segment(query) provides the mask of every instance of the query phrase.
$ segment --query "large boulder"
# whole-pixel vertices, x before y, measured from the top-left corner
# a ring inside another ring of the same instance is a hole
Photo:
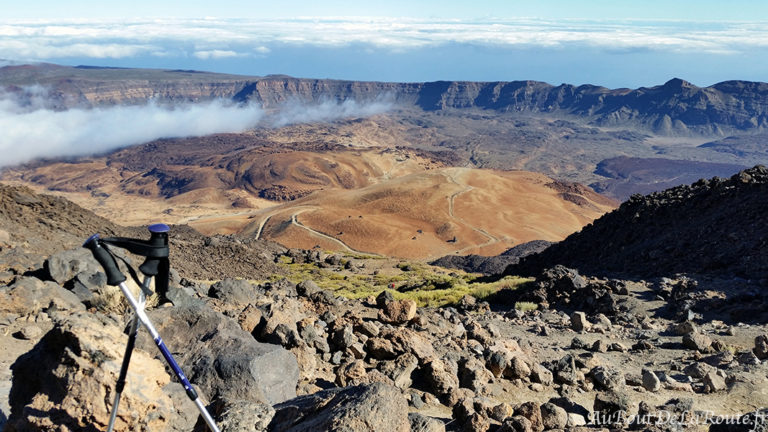
[[[56,318],[55,325],[32,350],[18,358],[12,366],[13,382],[10,394],[11,415],[5,430],[14,431],[38,430],[61,431],[102,430],[107,426],[124,349],[127,338],[116,323],[103,316],[81,312]],[[126,386],[123,393],[116,423],[116,431],[150,430],[155,431],[190,430],[198,418],[194,405],[185,398],[174,397],[184,392],[178,384],[169,384],[170,378],[162,363],[139,348],[133,354]],[[179,416],[178,410],[186,413]]]
[[[299,373],[298,363],[294,355],[280,346],[258,342],[248,333],[243,330],[236,321],[200,304],[187,307],[159,308],[149,313],[151,319],[186,374],[195,380],[205,395],[212,399],[221,398],[267,403],[271,405],[295,397]],[[157,353],[153,340],[143,331],[137,343],[140,348]]]
[[[6,312],[18,315],[25,315],[34,314],[52,305],[61,310],[69,310],[76,311],[85,309],[79,298],[71,292],[50,281],[45,282],[33,277],[21,277],[12,286],[0,288],[0,312]]]
[[[92,274],[101,271],[101,269],[89,250],[81,247],[73,249],[61,251],[50,256],[44,263],[44,268],[48,273],[51,279],[62,286],[80,273]]]
[[[208,295],[213,298],[221,300],[228,305],[233,306],[244,306],[255,301],[255,299],[264,296],[264,291],[246,280],[226,278],[215,283],[209,288]]]
[[[381,383],[325,390],[310,395],[302,396],[274,406],[276,412],[269,430],[290,432],[311,431],[370,431],[409,432],[411,428],[408,415],[408,403],[399,390],[392,386]]]

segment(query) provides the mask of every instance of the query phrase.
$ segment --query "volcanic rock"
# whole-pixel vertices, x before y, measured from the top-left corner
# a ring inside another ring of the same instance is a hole
[[[270,425],[270,430],[290,432],[330,430],[407,432],[411,430],[408,414],[408,406],[405,397],[394,387],[379,383],[326,390],[309,395],[299,397],[274,405],[275,414]]]
[[[12,411],[6,430],[88,430],[92,428],[105,429],[109,420],[110,405],[104,402],[112,400],[123,354],[126,337],[116,323],[103,316],[79,312],[58,318],[53,329],[45,335],[33,350],[22,356],[12,365],[13,383],[10,399]],[[192,426],[197,415],[189,419],[179,418],[170,395],[162,390],[171,381],[161,362],[153,358],[143,350],[138,349],[132,354],[132,364],[120,405],[115,430],[122,431],[142,429],[162,431]]]
[[[225,398],[274,404],[294,397],[299,374],[298,364],[293,354],[279,346],[257,342],[234,321],[204,306],[161,308],[148,313],[167,345],[178,354],[177,360],[188,376],[195,377],[196,382],[209,398]],[[150,338],[142,332],[136,344],[146,350],[156,351]],[[239,385],[233,386],[233,381]]]

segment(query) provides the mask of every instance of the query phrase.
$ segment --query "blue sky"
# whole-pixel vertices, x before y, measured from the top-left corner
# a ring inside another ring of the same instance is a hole
[[[0,26],[0,59],[15,61],[45,61],[68,64],[197,69],[251,75],[284,74],[302,77],[395,81],[472,80],[484,81],[539,80],[553,83],[594,84],[612,87],[634,87],[660,84],[675,76],[703,86],[730,79],[768,81],[768,2],[758,1],[559,1],[390,1],[386,2],[330,1],[237,2],[233,1],[138,1],[126,2],[82,1],[48,1],[4,2]]]

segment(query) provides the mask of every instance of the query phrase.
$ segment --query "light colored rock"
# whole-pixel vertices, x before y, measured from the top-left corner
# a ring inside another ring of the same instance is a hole
[[[394,324],[404,324],[415,318],[417,309],[415,301],[408,299],[398,300],[386,303],[379,312],[379,319],[383,322]]]
[[[20,357],[13,367],[13,388],[10,401],[13,413],[8,423],[14,430],[46,430],[69,431],[95,429],[106,429],[111,404],[104,402],[112,400],[127,336],[117,324],[102,316],[82,312],[56,319],[55,327],[29,352]],[[131,367],[121,401],[115,431],[151,430],[156,431],[171,430],[174,424],[194,422],[196,418],[188,419],[179,418],[171,396],[163,391],[170,380],[163,364],[140,349],[135,349],[131,361]]]
[[[683,346],[687,348],[692,350],[696,350],[700,352],[705,352],[712,344],[712,339],[705,335],[700,333],[689,333],[684,335],[682,340]]]
[[[702,380],[706,391],[710,393],[721,391],[726,389],[726,384],[725,379],[718,374],[714,371],[711,371],[704,376]]]
[[[7,312],[22,316],[36,314],[52,304],[58,309],[76,311],[86,309],[76,295],[53,282],[48,281],[44,282],[34,277],[21,277],[12,286],[0,288],[0,312]]]
[[[755,346],[753,351],[755,355],[758,359],[763,360],[768,359],[768,334],[763,334],[755,338]]]
[[[577,311],[577,312],[572,313],[570,317],[571,321],[571,328],[577,332],[581,332],[588,331],[591,325],[587,319],[585,313]]]
[[[579,426],[584,426],[587,424],[586,419],[582,415],[575,413],[568,413],[568,418],[566,426],[569,428],[571,428]]]
[[[36,325],[27,325],[22,328],[19,333],[22,339],[29,340],[34,340],[38,338],[42,335],[42,329]]]
[[[568,422],[568,414],[564,409],[551,403],[543,403],[540,407],[542,423],[545,430],[558,429],[564,429]]]
[[[659,379],[653,371],[647,369],[643,369],[642,374],[642,383],[644,388],[649,391],[654,392],[659,391],[661,387],[661,383]]]

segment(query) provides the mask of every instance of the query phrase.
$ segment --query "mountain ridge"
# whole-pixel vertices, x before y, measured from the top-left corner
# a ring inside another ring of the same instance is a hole
[[[60,110],[75,106],[89,107],[116,104],[136,104],[151,100],[168,103],[221,98],[239,102],[255,102],[268,109],[292,102],[319,103],[330,100],[368,102],[384,99],[403,106],[414,106],[426,111],[438,111],[456,109],[471,109],[581,117],[598,126],[633,126],[670,136],[700,135],[721,135],[742,131],[758,132],[768,128],[768,82],[726,81],[706,87],[699,87],[676,77],[663,84],[650,87],[610,89],[590,84],[580,85],[563,84],[556,86],[541,81],[498,81],[494,82],[440,81],[417,83],[402,83],[296,78],[279,75],[256,77],[174,70],[80,68],[52,65],[0,67],[0,84],[7,92],[21,93],[24,86],[39,85],[46,87]]]

